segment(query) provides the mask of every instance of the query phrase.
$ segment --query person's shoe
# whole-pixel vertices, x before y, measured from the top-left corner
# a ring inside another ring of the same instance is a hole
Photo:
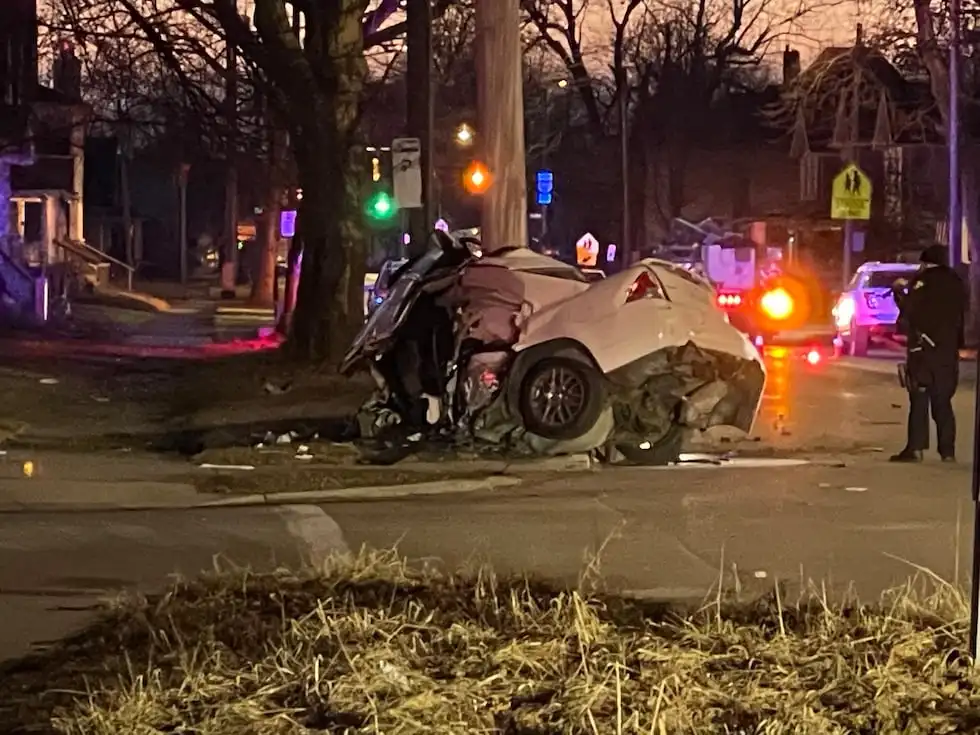
[[[941,461],[944,463],[956,463],[956,459],[954,455],[941,455]]]
[[[923,461],[923,451],[911,450],[907,448],[889,458],[889,462],[917,463]]]

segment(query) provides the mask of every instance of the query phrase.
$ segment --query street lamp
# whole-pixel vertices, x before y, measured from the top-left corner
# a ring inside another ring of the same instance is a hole
[[[457,143],[463,146],[468,146],[472,144],[475,136],[473,129],[468,124],[464,123],[457,128],[455,135],[455,139]]]

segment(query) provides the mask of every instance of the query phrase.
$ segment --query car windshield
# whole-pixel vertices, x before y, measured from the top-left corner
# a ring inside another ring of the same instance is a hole
[[[377,287],[383,290],[390,288],[391,278],[407,261],[404,258],[396,261],[388,261],[383,265],[377,280]]]
[[[874,271],[869,274],[865,283],[865,287],[870,288],[891,288],[895,281],[901,278],[909,279],[914,273],[914,270],[898,270],[894,271]]]

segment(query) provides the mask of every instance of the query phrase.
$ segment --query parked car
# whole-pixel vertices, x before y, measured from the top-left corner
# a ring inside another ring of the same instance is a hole
[[[516,451],[556,454],[615,449],[631,461],[661,465],[678,459],[686,433],[721,424],[751,430],[762,396],[766,374],[759,353],[749,340],[729,324],[715,304],[713,288],[707,281],[670,263],[648,259],[591,285],[578,268],[522,248],[508,248],[483,257],[478,243],[438,233],[426,253],[412,260],[394,276],[388,297],[374,311],[340,366],[345,375],[367,364],[380,389],[362,408],[359,421],[363,437],[379,437],[390,431],[435,432],[504,445]]]

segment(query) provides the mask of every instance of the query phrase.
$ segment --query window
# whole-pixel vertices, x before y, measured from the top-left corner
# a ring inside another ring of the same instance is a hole
[[[909,279],[916,272],[912,270],[899,270],[897,271],[874,271],[868,274],[864,286],[867,288],[891,288],[896,281],[901,278]]]

